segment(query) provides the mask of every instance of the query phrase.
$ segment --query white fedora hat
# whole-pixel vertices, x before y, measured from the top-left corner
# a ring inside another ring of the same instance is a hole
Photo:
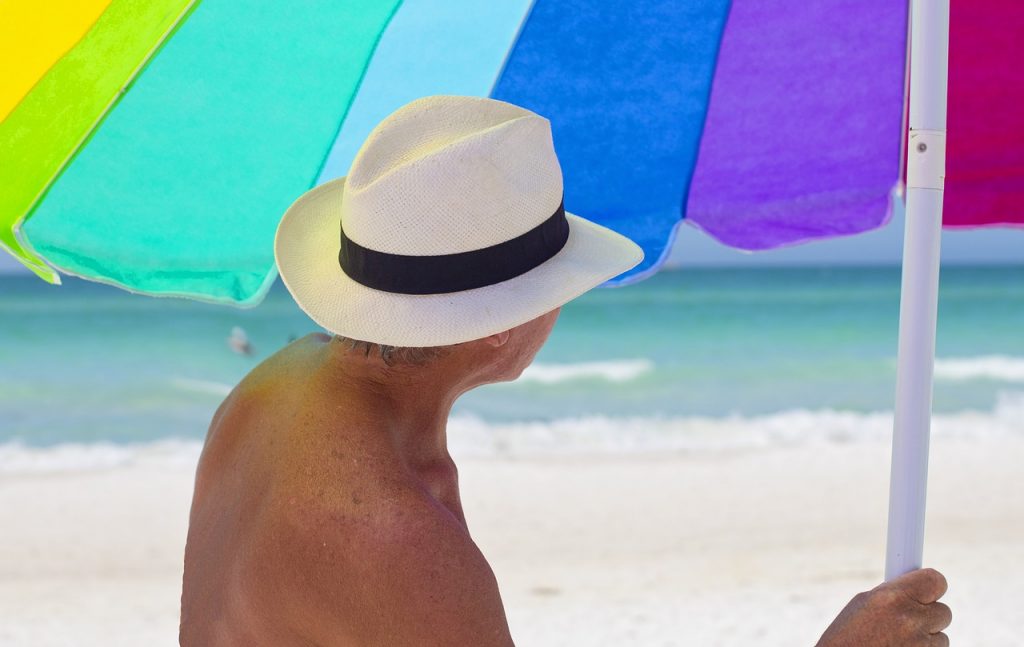
[[[414,101],[389,116],[374,129],[354,159],[348,176],[324,183],[300,196],[284,214],[275,238],[275,257],[282,279],[300,307],[324,329],[349,338],[396,346],[438,346],[468,341],[513,328],[554,309],[641,262],[644,252],[626,237],[564,211],[562,177],[547,120],[518,106],[490,99],[436,95]]]

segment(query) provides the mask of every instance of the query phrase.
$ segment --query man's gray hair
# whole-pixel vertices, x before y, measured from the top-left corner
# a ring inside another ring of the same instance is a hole
[[[412,365],[424,365],[447,354],[451,346],[419,347],[404,347],[380,344],[348,338],[340,335],[334,335],[334,341],[347,345],[352,350],[362,350],[367,358],[372,354],[379,354],[387,366]]]

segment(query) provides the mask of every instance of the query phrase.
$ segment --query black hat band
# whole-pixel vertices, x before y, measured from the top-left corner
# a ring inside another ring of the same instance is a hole
[[[347,238],[342,226],[339,258],[340,266],[346,275],[362,285],[387,292],[416,295],[441,294],[474,289],[506,281],[531,270],[553,257],[564,247],[569,235],[569,225],[565,214],[564,198],[555,213],[536,227],[514,238],[486,248],[451,254],[426,256],[392,254],[363,247]]]

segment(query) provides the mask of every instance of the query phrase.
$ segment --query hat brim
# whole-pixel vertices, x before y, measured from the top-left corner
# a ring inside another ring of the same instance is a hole
[[[341,204],[345,178],[337,178],[301,195],[284,214],[275,238],[275,257],[280,275],[300,308],[322,327],[340,336],[389,345],[411,347],[441,346],[477,339],[518,326],[550,311],[638,264],[643,258],[643,250],[625,236],[568,213],[570,234],[564,247],[555,256],[530,271],[500,283],[461,292],[427,295],[396,294],[367,287],[346,276],[339,263]]]

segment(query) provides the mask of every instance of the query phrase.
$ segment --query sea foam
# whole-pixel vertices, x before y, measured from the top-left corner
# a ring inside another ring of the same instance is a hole
[[[44,447],[32,447],[16,441],[0,444],[0,476],[10,474],[41,474],[45,473],[95,471],[127,466],[142,465],[149,467],[176,467],[181,466],[194,467],[202,448],[202,442],[195,440],[165,439],[146,443],[117,444],[108,442],[84,443],[65,443]]]
[[[628,359],[607,361],[559,364],[539,363],[528,366],[518,380],[524,382],[537,382],[545,384],[552,384],[574,380],[585,379],[597,379],[613,382],[626,382],[637,378],[653,370],[655,365],[649,359]]]
[[[820,410],[795,409],[761,416],[736,415],[720,417],[642,417],[617,418],[600,416],[561,419],[541,422],[490,423],[470,416],[455,417],[450,421],[448,437],[453,453],[466,456],[510,456],[732,451],[816,444],[843,444],[861,442],[888,442],[892,435],[893,412],[855,412],[826,409]],[[931,432],[937,438],[979,439],[1002,436],[1024,437],[1024,392],[1004,392],[991,411],[966,411],[934,415]]]
[[[632,417],[626,418],[595,416],[531,422],[494,423],[469,415],[454,416],[449,422],[448,435],[453,456],[460,457],[522,457],[541,456],[694,453],[752,450],[820,444],[843,444],[865,442],[888,442],[892,428],[892,412],[857,413],[848,411],[795,409],[762,416],[688,417]],[[119,444],[108,443],[64,444],[39,449],[16,442],[0,444],[0,475],[102,470],[128,466],[193,468],[201,450],[201,441],[168,439],[149,443]],[[982,439],[996,437],[1024,437],[1024,392],[1002,392],[992,411],[965,411],[935,415],[932,427],[934,438]]]
[[[984,379],[997,381],[1014,382],[1024,382],[1024,357],[1018,357],[994,355],[973,357],[937,359],[935,363],[935,379],[954,381],[963,381]]]
[[[180,390],[219,396],[226,397],[234,388],[232,385],[214,381],[180,377],[175,377],[170,380],[170,384],[174,387]]]

